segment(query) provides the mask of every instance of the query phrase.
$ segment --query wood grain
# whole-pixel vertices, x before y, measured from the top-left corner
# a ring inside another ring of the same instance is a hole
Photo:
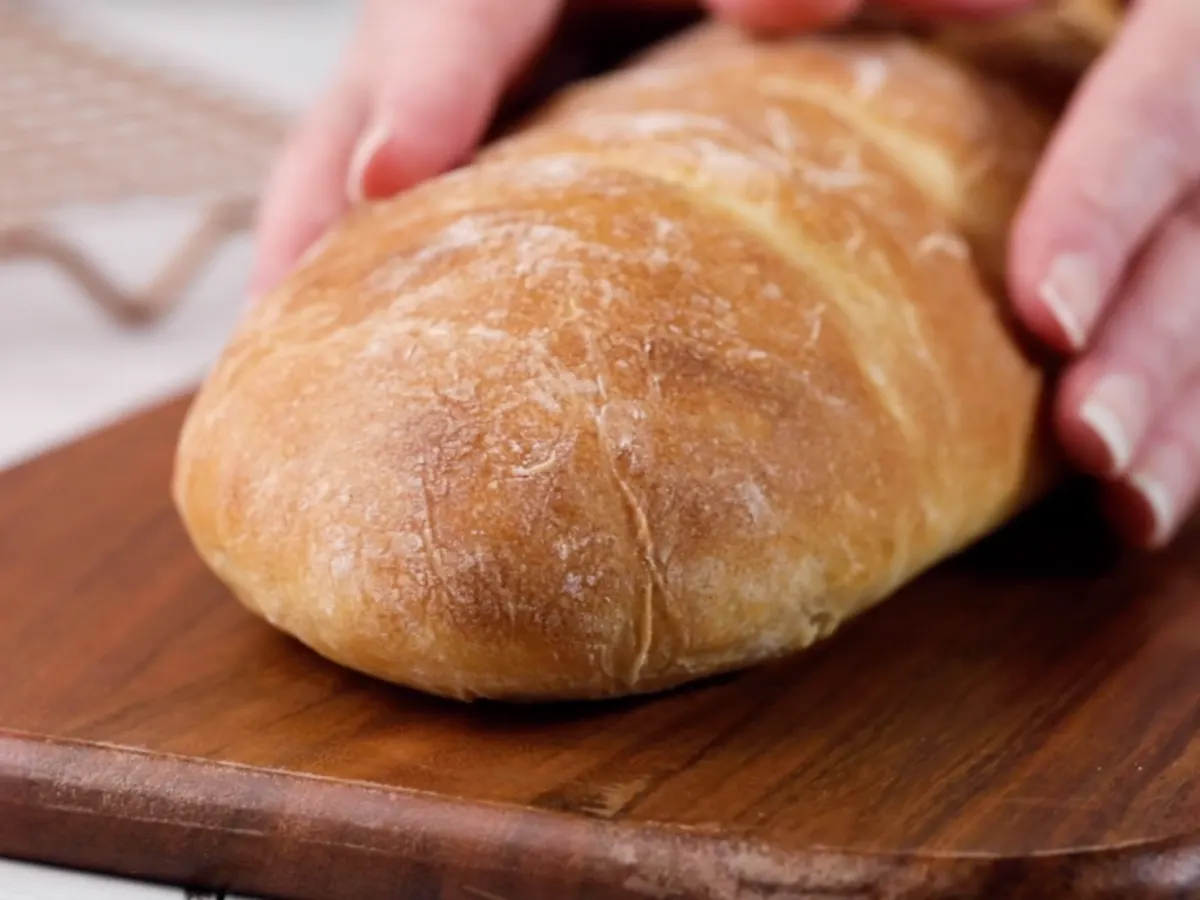
[[[1200,526],[1156,558],[1119,554],[1097,529],[1084,494],[1067,494],[857,621],[822,648],[786,663],[642,701],[539,708],[449,704],[387,687],[333,667],[252,618],[204,571],[184,537],[166,496],[171,456],[185,401],[181,399],[0,476],[0,854],[296,900],[435,898],[466,900],[673,898],[758,900],[762,898],[1174,898],[1200,896]]]

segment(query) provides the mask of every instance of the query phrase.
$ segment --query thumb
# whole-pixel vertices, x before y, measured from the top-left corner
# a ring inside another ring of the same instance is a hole
[[[348,167],[346,191],[352,202],[389,196],[455,165],[468,155],[482,138],[507,87],[546,39],[561,4],[560,0],[454,0],[391,2],[378,15],[366,17],[364,41],[373,46],[365,56],[371,69],[365,75],[371,91],[369,123],[361,135]]]

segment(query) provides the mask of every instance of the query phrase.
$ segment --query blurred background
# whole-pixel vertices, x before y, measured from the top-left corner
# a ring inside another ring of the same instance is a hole
[[[186,248],[216,204],[254,192],[277,133],[324,85],[351,30],[358,4],[352,0],[0,0],[0,470],[194,384],[220,349],[238,313],[250,264],[249,231],[230,222],[162,315],[137,323],[115,315],[60,263],[35,252],[47,244],[70,249],[124,298],[136,300]],[[0,900],[152,900],[184,897],[184,891],[0,860]]]
[[[42,256],[46,243],[68,250],[123,300],[146,303],[141,294],[195,242],[197,231],[219,203],[236,201],[255,191],[279,131],[324,85],[350,33],[359,4],[352,0],[0,0],[0,469],[193,384],[217,353],[237,316],[250,266],[249,230],[227,216],[197,267],[181,274],[164,314],[138,323],[114,314],[58,261]]]

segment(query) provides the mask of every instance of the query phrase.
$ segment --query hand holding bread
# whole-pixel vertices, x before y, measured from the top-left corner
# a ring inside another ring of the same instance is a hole
[[[348,215],[310,258],[255,306],[198,395],[180,440],[174,495],[198,552],[248,607],[329,658],[366,673],[444,696],[516,699],[598,698],[656,690],[796,652],[1009,518],[1051,484],[1055,465],[1040,424],[1046,372],[1014,328],[1001,288],[1006,231],[1051,127],[1051,115],[1016,88],[897,30],[759,42],[713,24],[667,44],[623,70],[569,90],[515,134],[487,148],[473,164]]]

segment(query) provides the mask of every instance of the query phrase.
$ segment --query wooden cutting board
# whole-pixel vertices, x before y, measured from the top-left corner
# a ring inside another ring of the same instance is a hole
[[[243,612],[193,555],[167,499],[171,455],[185,403],[177,400],[0,477],[0,855],[300,900],[465,900],[925,898],[1175,898],[1200,896],[1200,526],[1158,558],[1118,557],[1071,496],[1046,507],[852,624],[828,644],[793,661],[639,702],[530,708],[451,704],[383,686],[326,663]]]

